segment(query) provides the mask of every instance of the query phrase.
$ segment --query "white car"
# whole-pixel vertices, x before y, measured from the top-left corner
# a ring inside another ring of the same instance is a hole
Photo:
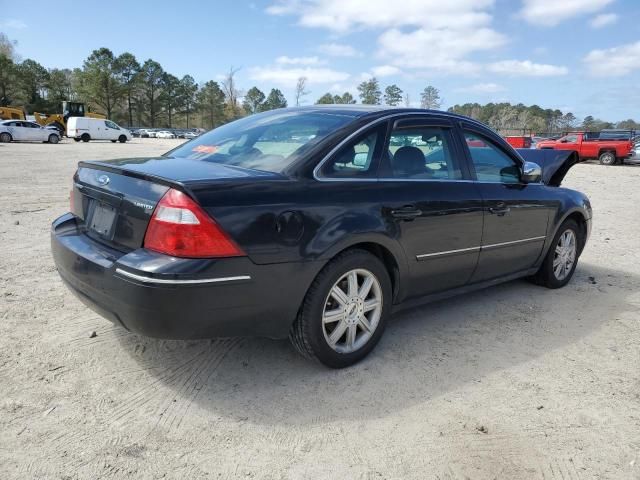
[[[170,138],[175,139],[176,137],[177,136],[173,133],[168,131],[158,131],[155,136],[157,137],[155,138]]]
[[[146,130],[149,138],[156,138],[157,130],[149,129]]]
[[[625,159],[625,163],[627,163],[640,164],[640,143],[636,143],[631,152],[631,156],[629,158]]]
[[[0,142],[22,141],[41,142],[46,142],[54,144],[58,143],[60,139],[59,131],[55,131],[50,128],[43,127],[34,122],[19,120],[7,120],[0,122]]]
[[[191,139],[195,138],[199,136],[199,133],[191,131],[184,133],[184,138],[187,139]]]

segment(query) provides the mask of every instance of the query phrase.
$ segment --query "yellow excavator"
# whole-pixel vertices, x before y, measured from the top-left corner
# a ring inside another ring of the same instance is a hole
[[[66,128],[67,122],[70,117],[85,117],[106,119],[106,115],[86,111],[85,104],[80,102],[74,102],[64,101],[62,104],[62,114],[45,114],[37,112],[33,112],[35,122],[43,126],[51,125],[56,127],[62,135],[66,134]],[[26,111],[20,107],[0,107],[0,119],[5,120],[13,119],[26,120]]]
[[[5,107],[0,107],[0,120],[26,120],[26,115],[24,109],[20,107],[12,107],[9,106]]]

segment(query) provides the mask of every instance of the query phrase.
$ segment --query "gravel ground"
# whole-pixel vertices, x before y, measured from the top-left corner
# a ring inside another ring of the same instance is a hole
[[[301,359],[287,343],[260,339],[227,339],[188,342],[147,339],[117,328],[83,306],[60,282],[49,252],[49,223],[67,209],[70,180],[78,160],[159,154],[176,144],[176,140],[136,139],[130,143],[0,144],[0,399],[0,479],[190,478],[273,478],[452,479],[535,478],[572,480],[593,478],[640,479],[640,222],[640,167],[604,167],[593,164],[577,165],[564,183],[589,194],[594,208],[594,230],[571,284],[555,292],[518,280],[452,301],[443,301],[396,316],[373,355],[357,366],[341,371],[331,371]]]

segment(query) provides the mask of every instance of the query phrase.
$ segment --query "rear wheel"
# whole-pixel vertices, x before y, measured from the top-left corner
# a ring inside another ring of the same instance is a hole
[[[73,140],[76,142],[80,142],[80,138],[75,138],[74,136]]]
[[[532,278],[535,283],[553,289],[565,286],[570,280],[574,274],[580,252],[581,247],[584,241],[581,230],[574,220],[570,219],[564,222],[560,227],[539,270]]]
[[[80,137],[83,142],[85,142],[85,143],[90,141],[90,135],[86,133],[85,133],[80,136],[82,137]]]
[[[59,141],[59,136],[54,134],[50,134],[48,138],[48,143],[55,144],[57,144]]]
[[[11,142],[12,138],[10,134],[6,132],[2,132],[4,133],[0,133],[0,142],[5,143]]]
[[[298,351],[307,358],[315,359],[331,368],[342,368],[355,364],[366,356],[375,346],[382,335],[391,306],[391,283],[385,266],[378,258],[363,250],[354,249],[344,252],[328,263],[313,282],[306,295],[301,309],[290,333],[290,340]]]
[[[111,140],[112,143],[116,143],[118,141],[116,140]]]
[[[600,164],[609,166],[611,165],[615,165],[616,161],[616,159],[615,152],[609,151],[605,151],[607,152],[602,152],[599,157],[599,160]]]
[[[125,135],[121,135],[118,139],[118,140],[120,143],[124,143],[128,140],[127,139]]]

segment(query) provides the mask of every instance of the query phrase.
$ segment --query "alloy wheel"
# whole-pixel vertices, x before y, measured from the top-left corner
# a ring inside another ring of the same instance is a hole
[[[334,351],[344,354],[351,353],[363,347],[372,337],[380,321],[383,303],[382,289],[379,281],[373,273],[365,269],[355,269],[347,272],[335,282],[326,298],[322,315],[322,328],[326,342]]]
[[[575,262],[577,247],[576,236],[573,230],[567,228],[561,235],[555,248],[555,251],[553,263],[553,272],[556,279],[562,281],[568,276]]]

